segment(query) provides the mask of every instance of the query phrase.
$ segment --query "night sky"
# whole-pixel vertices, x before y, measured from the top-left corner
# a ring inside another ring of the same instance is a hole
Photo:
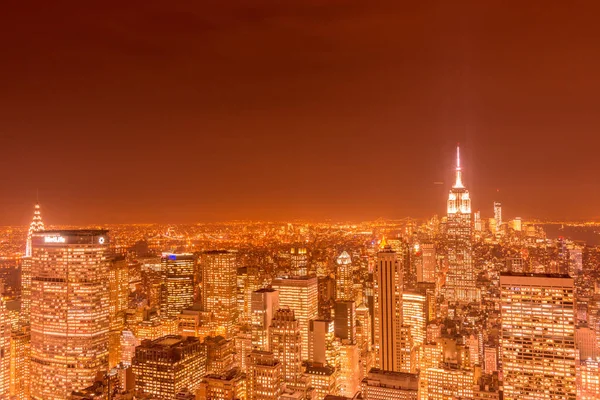
[[[155,222],[176,223],[240,219],[365,220],[379,218],[424,217],[444,213],[448,189],[453,178],[454,148],[460,141],[466,186],[471,190],[474,208],[490,218],[494,199],[503,202],[505,216],[578,219],[600,217],[600,26],[598,1],[392,1],[336,0],[206,1],[192,2],[42,2],[10,1],[2,3],[0,30],[0,165],[2,188],[0,199],[0,225],[29,223],[38,189],[44,218],[48,224]]]

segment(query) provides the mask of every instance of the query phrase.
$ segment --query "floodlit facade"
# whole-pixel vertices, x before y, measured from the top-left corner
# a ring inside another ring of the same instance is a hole
[[[224,250],[206,251],[201,256],[202,266],[203,291],[202,300],[204,311],[209,311],[212,315],[212,322],[215,332],[228,338],[232,337],[237,314],[236,295],[235,289],[237,282],[237,253],[232,251]]]
[[[63,400],[74,390],[79,390],[90,386],[98,372],[108,369],[109,300],[109,238],[106,230],[66,230],[34,233],[32,237],[31,300],[31,395],[33,399],[54,400]]]
[[[376,366],[382,370],[391,371],[400,371],[402,364],[401,344],[402,336],[402,269],[396,253],[386,243],[384,238],[380,246],[380,250],[377,254],[377,261],[374,273],[374,341],[376,361]]]
[[[476,278],[473,261],[472,246],[471,201],[468,190],[463,186],[459,148],[457,148],[456,180],[450,191],[447,206],[447,244],[448,270],[444,292],[446,299],[450,302],[473,302],[479,300],[479,294],[476,285]]]
[[[302,339],[302,360],[308,360],[308,339],[309,321],[318,317],[318,282],[317,277],[303,276],[297,277],[279,277],[274,279],[271,286],[279,292],[279,301],[280,307],[288,307],[294,310],[295,316],[299,323]]]
[[[336,260],[337,267],[336,270],[336,299],[339,300],[354,301],[353,284],[353,270],[351,256],[345,251],[340,254]]]
[[[144,341],[140,346],[136,347],[135,354],[132,365],[136,383],[136,388],[145,393],[159,399],[173,399],[178,392],[185,388],[193,391],[197,389],[201,381],[202,348],[198,338],[192,337],[184,337],[176,335],[170,335],[151,341]]]
[[[161,315],[167,317],[176,317],[184,310],[192,306],[194,294],[194,279],[196,258],[193,254],[187,253],[182,254],[168,253],[163,253],[161,259],[162,282],[161,289]]]
[[[574,293],[574,280],[566,275],[546,275],[505,273],[500,276],[502,325],[500,348],[504,386],[504,396],[505,400],[522,399],[576,399],[576,363]]]
[[[402,316],[404,325],[409,327],[411,334],[414,346],[420,346],[425,342],[426,332],[426,324],[427,318],[426,314],[427,300],[426,295],[418,292],[403,292],[402,297],[402,306],[403,312]]]

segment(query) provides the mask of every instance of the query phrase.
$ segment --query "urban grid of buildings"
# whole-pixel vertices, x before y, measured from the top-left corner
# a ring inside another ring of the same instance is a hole
[[[41,207],[36,203],[30,229],[0,228],[0,399],[77,400],[91,399],[268,400],[448,400],[469,399],[506,400],[600,399],[600,247],[560,237],[549,239],[542,225],[536,221],[504,220],[500,201],[489,205],[489,219],[473,211],[457,149],[455,179],[447,198],[447,215],[420,222],[410,219],[356,224],[239,222],[174,226],[140,225],[79,228],[43,225]]]

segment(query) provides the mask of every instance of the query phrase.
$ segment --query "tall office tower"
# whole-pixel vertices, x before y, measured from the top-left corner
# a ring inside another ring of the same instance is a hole
[[[43,231],[45,228],[41,216],[40,206],[37,202],[34,208],[34,215],[28,231],[25,254],[22,263],[21,277],[22,295],[22,300],[20,322],[24,325],[28,325],[30,322],[31,276],[32,237],[34,233]]]
[[[362,352],[371,350],[372,343],[371,328],[372,322],[370,313],[368,308],[364,302],[356,308],[357,341]]]
[[[515,217],[515,218],[512,222],[512,226],[513,230],[517,232],[521,232],[522,230],[522,219],[519,217]]]
[[[336,260],[337,267],[336,270],[336,300],[354,300],[353,287],[353,274],[352,261],[350,256],[345,250]]]
[[[234,337],[235,351],[234,364],[245,374],[247,370],[247,359],[249,354],[254,348],[252,344],[252,336],[251,331],[249,326],[245,325],[240,328],[240,329],[236,334],[235,339]]]
[[[422,345],[425,341],[426,333],[426,327],[427,315],[426,317],[427,300],[426,295],[418,292],[404,292],[402,295],[402,303],[403,311],[402,315],[403,321],[403,325],[409,327],[413,341],[413,345],[417,347]]]
[[[257,349],[267,351],[269,344],[269,328],[274,314],[277,309],[279,309],[279,293],[277,290],[270,288],[264,288],[253,292],[252,297],[251,311],[252,313],[252,343]]]
[[[129,285],[129,271],[128,264],[124,257],[119,256],[113,258],[110,263],[109,272],[109,324],[110,328],[109,337],[109,369],[116,367],[121,361],[121,334],[125,327],[125,312],[128,307]]]
[[[364,400],[382,400],[386,399],[393,400],[417,400],[419,395],[419,375],[415,374],[399,372],[395,372],[377,369],[371,369],[367,376],[363,379],[361,384],[362,396]]]
[[[457,155],[456,178],[454,185],[450,191],[447,206],[447,240],[448,262],[448,271],[446,279],[445,292],[446,299],[450,302],[473,302],[479,300],[479,294],[476,285],[476,278],[474,268],[472,250],[471,203],[468,190],[464,186],[462,180],[462,171],[460,165],[459,149],[457,146]]]
[[[388,246],[384,239],[380,245],[380,250],[377,254],[377,261],[374,273],[374,341],[376,366],[381,369],[389,371],[401,371],[401,353],[400,349],[402,337],[401,327],[402,323],[402,268],[397,257],[397,253]]]
[[[422,280],[417,282],[422,282],[435,283],[436,281],[437,260],[436,256],[435,245],[431,242],[426,242],[421,245],[422,253],[423,267]]]
[[[308,341],[309,321],[318,317],[318,281],[316,277],[302,276],[300,277],[283,277],[275,278],[272,283],[272,287],[279,291],[279,299],[280,307],[288,307],[294,310],[295,316],[299,322],[302,339],[302,360],[308,360]]]
[[[502,226],[503,222],[502,217],[502,206],[500,202],[494,202],[494,218],[496,222],[496,226],[497,230],[500,230]]]
[[[246,400],[246,375],[236,368],[234,368],[223,374],[209,374],[204,377],[198,389],[198,400]]]
[[[299,325],[294,315],[294,311],[288,308],[281,308],[275,312],[269,330],[270,350],[278,361],[282,363],[282,376],[285,384],[294,386],[299,382],[302,373],[301,344],[301,338]]]
[[[152,341],[146,340],[135,349],[135,354],[132,365],[135,377],[136,387],[145,394],[161,399],[173,399],[178,392],[185,388],[193,391],[198,387],[201,381],[202,364],[202,349],[198,338],[169,335]]]
[[[7,399],[10,397],[11,385],[11,325],[6,305],[5,300],[0,298],[0,398]]]
[[[293,275],[304,276],[308,275],[308,260],[307,249],[303,247],[292,247],[290,251],[291,269]]]
[[[278,400],[283,390],[283,386],[282,367],[280,362],[274,357],[273,353],[264,351],[255,350],[248,356],[247,391],[247,400]]]
[[[360,351],[357,344],[343,341],[340,347],[340,356],[338,382],[338,389],[341,396],[352,397],[359,391],[360,379],[362,374]]]
[[[105,230],[64,230],[34,233],[32,237],[31,302],[31,395],[33,399],[63,400],[73,391],[90,386],[98,372],[108,369],[109,300],[109,239]]]
[[[356,343],[356,318],[355,301],[336,301],[334,308],[334,332],[336,337],[343,341],[347,341],[349,343]]]
[[[504,385],[504,396],[505,400],[520,399],[575,399],[576,393],[575,377],[576,373],[576,365],[574,291],[573,279],[565,275],[544,275],[504,273],[500,276],[501,298],[501,354]]]
[[[338,361],[339,353],[338,343],[335,339],[334,330],[334,321],[320,319],[318,320],[311,320],[309,324],[308,347],[309,345],[308,358],[309,361],[327,365],[336,366]]]
[[[235,344],[232,340],[228,340],[221,336],[211,337],[213,336],[209,336],[204,339],[203,345],[206,350],[206,355],[207,359],[206,364],[206,371],[210,374],[222,374],[234,367],[234,361]]]
[[[183,310],[192,306],[194,294],[195,256],[190,253],[179,254],[171,253],[163,253],[161,259],[162,282],[161,291],[161,315],[168,317],[177,317]]]
[[[12,332],[10,343],[10,395],[17,400],[25,400],[30,398],[30,334],[27,327],[21,330]]]
[[[237,280],[236,253],[232,251],[222,250],[206,251],[202,255],[202,267],[203,289],[202,299],[204,311],[209,311],[212,315],[212,319],[216,333],[227,337],[231,337],[236,319],[236,296],[235,289]]]
[[[476,211],[473,215],[474,215],[474,231],[478,232],[482,232],[483,228],[480,211]]]
[[[238,320],[240,324],[252,324],[252,293],[260,288],[259,276],[257,267],[240,267],[237,272],[238,292],[238,313],[239,317]]]

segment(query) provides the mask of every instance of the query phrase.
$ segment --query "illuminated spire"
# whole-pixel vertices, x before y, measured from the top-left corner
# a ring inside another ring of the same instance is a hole
[[[457,150],[456,171],[456,180],[454,186],[453,184],[453,188],[464,188],[464,186],[462,182],[462,176],[460,162],[460,148],[457,144]]]
[[[388,245],[387,241],[385,237],[385,235],[383,235],[381,240],[379,246],[380,249],[384,249],[388,247]]]
[[[31,257],[32,253],[31,241],[33,233],[38,232],[45,230],[44,224],[42,220],[39,202],[35,204],[34,210],[34,214],[33,219],[30,225],[27,237],[26,249],[25,254],[26,257]]]

